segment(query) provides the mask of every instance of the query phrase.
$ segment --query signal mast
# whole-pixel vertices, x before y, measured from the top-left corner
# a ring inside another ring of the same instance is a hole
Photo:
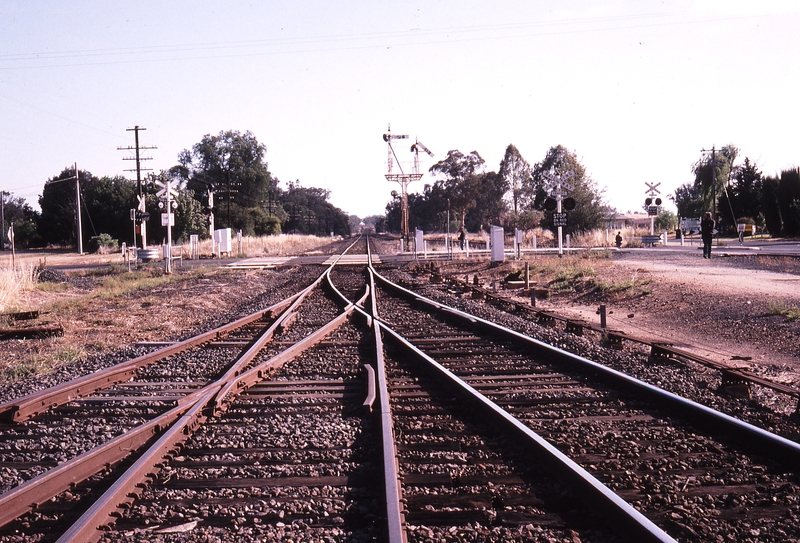
[[[409,230],[408,197],[407,187],[409,183],[420,180],[423,175],[419,170],[419,149],[425,152],[432,157],[433,153],[417,140],[411,147],[411,150],[414,154],[414,164],[412,173],[405,173],[392,145],[393,140],[408,139],[409,135],[391,134],[391,126],[389,125],[387,131],[383,136],[383,140],[387,143],[387,173],[385,176],[388,181],[400,184],[401,190],[400,194],[401,198],[401,237],[403,241],[403,248],[407,251],[411,250],[411,241]],[[394,162],[396,164],[401,173],[393,173]]]

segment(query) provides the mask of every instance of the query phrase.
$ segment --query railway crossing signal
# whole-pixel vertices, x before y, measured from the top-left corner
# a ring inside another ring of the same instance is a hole
[[[162,226],[166,226],[167,230],[167,243],[165,249],[165,272],[169,275],[172,271],[172,227],[174,224],[174,212],[177,208],[178,204],[176,200],[178,194],[177,190],[173,187],[173,181],[169,179],[163,182],[154,179],[153,184],[161,189],[156,194],[165,201],[159,203],[159,208],[163,210],[162,217]]]
[[[663,200],[655,195],[660,194],[658,187],[661,183],[652,183],[644,182],[648,189],[646,192],[648,195],[645,200],[645,207],[647,212],[650,217],[650,221],[651,225],[649,234],[654,235],[654,218],[659,214],[659,210]]]
[[[545,187],[555,198],[548,198],[545,202],[545,208],[552,212],[553,202],[551,201],[555,200],[555,212],[553,215],[554,226],[558,228],[558,240],[559,256],[563,256],[563,243],[562,239],[563,227],[566,226],[566,213],[562,213],[562,201],[566,195],[566,191],[574,191],[574,186],[567,181],[572,178],[575,173],[571,170],[558,175],[552,170],[541,173],[545,180]],[[570,200],[570,209],[574,208],[575,202],[573,198],[567,198],[566,200]]]

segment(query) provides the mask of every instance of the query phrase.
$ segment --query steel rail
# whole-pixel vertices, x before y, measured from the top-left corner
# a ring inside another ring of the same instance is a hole
[[[96,392],[134,378],[138,370],[156,362],[227,335],[233,331],[254,322],[270,318],[293,302],[302,293],[297,293],[265,309],[258,311],[214,329],[164,347],[150,353],[40,391],[0,404],[0,419],[12,422],[21,422],[78,398],[87,396]]]
[[[375,284],[372,270],[372,256],[367,235],[367,249],[369,276],[369,285],[366,293],[369,297],[369,312],[364,309],[364,297],[353,305],[353,309],[365,319],[368,326],[372,329],[376,360],[375,368],[365,364],[368,374],[375,374],[377,383],[370,380],[370,384],[374,386],[374,390],[368,390],[368,397],[363,404],[372,406],[376,398],[379,399],[380,411],[379,415],[384,478],[384,504],[387,520],[386,535],[388,543],[407,543],[408,539],[406,528],[402,494],[393,427],[393,421],[388,390],[388,381],[386,375],[383,342],[380,330],[376,325],[378,313]],[[333,289],[344,301],[348,302],[347,298],[330,282]]]
[[[714,431],[726,431],[742,440],[747,446],[756,446],[776,452],[795,462],[800,461],[800,444],[731,416],[677,395],[613,369],[535,339],[487,320],[429,299],[419,294],[397,285],[375,272],[377,278],[380,282],[412,299],[441,310],[446,314],[468,321],[487,330],[500,334],[514,341],[543,354],[558,362],[584,370],[588,370],[612,383],[637,392],[680,412],[691,422],[703,422]],[[385,321],[381,321],[385,325],[389,325]]]
[[[372,312],[375,334],[379,341],[383,333],[428,364],[450,388],[464,395],[473,403],[478,405],[491,418],[500,422],[513,430],[521,439],[523,444],[530,448],[538,457],[544,459],[565,478],[581,490],[580,495],[594,509],[600,509],[612,519],[612,527],[625,526],[627,535],[632,535],[637,542],[676,542],[672,538],[610,489],[591,475],[527,426],[417,348],[395,331],[378,315],[374,278],[387,282],[373,267],[370,259],[369,267],[372,292]],[[390,483],[397,485],[397,504],[402,503],[402,487],[399,482],[394,439],[392,435],[391,447],[393,452],[394,473],[390,474],[390,468],[385,468],[387,487]],[[392,427],[391,412],[388,402],[388,386],[385,375],[385,365],[381,364],[384,374],[380,389],[381,399],[385,398],[389,433]],[[459,311],[415,295],[415,298],[423,298],[428,305],[459,315]],[[396,542],[406,542],[405,521],[401,516],[404,537]],[[478,322],[465,313],[464,318],[471,324]],[[387,488],[387,506],[393,497]],[[414,294],[404,288],[405,293]],[[382,416],[385,407],[382,402]]]
[[[363,303],[368,293],[367,291],[358,302],[354,303],[349,301],[334,286],[330,277],[330,272],[344,255],[358,242],[360,237],[344,251],[326,270],[315,282],[314,286],[320,284],[323,279],[327,279],[329,285],[347,304],[341,315],[300,342],[296,343],[285,350],[273,360],[262,364],[242,374],[237,373],[224,376],[226,384],[222,387],[214,403],[213,408],[216,414],[224,411],[234,397],[242,391],[265,377],[267,372],[277,367],[286,361],[297,356],[315,344],[343,322],[350,315],[357,303]],[[293,320],[298,307],[310,290],[307,291],[289,307],[280,320]],[[256,349],[257,343],[243,356],[252,361],[258,353]],[[283,329],[284,323],[275,321],[277,325]],[[333,322],[338,323],[331,328],[327,329]],[[305,343],[308,339],[313,339],[313,343]]]
[[[581,497],[592,509],[606,515],[610,525],[619,532],[637,542],[676,542],[672,538],[618,495],[522,422],[486,397],[471,386],[413,345],[400,334],[381,322],[377,322],[377,327],[387,334],[394,342],[423,361],[434,370],[447,387],[481,407],[484,413],[492,420],[499,421],[512,430],[519,439],[518,443],[532,451],[574,486]]]
[[[102,445],[89,450],[27,481],[0,495],[0,526],[3,526],[25,514],[36,509],[42,504],[75,485],[95,475],[106,468],[115,465],[148,443],[166,427],[172,424],[190,408],[201,392],[197,391],[188,396],[176,407],[110,440]]]
[[[177,448],[189,438],[193,430],[206,420],[205,410],[207,405],[219,390],[219,384],[205,391],[199,400],[148,449],[100,498],[93,503],[85,513],[62,534],[56,543],[89,542],[98,542],[102,536],[102,530],[113,524],[116,516],[139,496],[147,479],[154,479],[160,471],[158,464],[165,461]]]
[[[681,358],[722,372],[723,381],[731,379],[743,382],[748,385],[757,385],[791,397],[798,400],[795,411],[800,415],[800,388],[790,385],[770,380],[734,366],[712,360],[688,351],[674,347],[666,341],[655,341],[631,335],[621,331],[603,327],[597,324],[576,319],[550,311],[539,310],[498,295],[489,290],[452,277],[447,278],[439,273],[435,272],[431,275],[437,277],[442,281],[448,281],[462,286],[480,294],[488,300],[499,305],[509,305],[534,314],[541,321],[558,321],[564,323],[568,331],[578,333],[583,329],[589,330],[602,334],[609,343],[620,344],[623,340],[651,347],[651,358]]]
[[[118,463],[137,451],[177,420],[207,392],[212,388],[219,389],[218,382],[224,379],[229,379],[239,374],[244,364],[248,363],[255,355],[252,347],[239,357],[225,375],[216,382],[207,385],[178,400],[178,406],[154,418],[131,429],[107,442],[85,452],[51,469],[0,495],[0,526],[7,524],[25,513],[31,511],[60,493],[98,473],[107,467]],[[286,311],[256,340],[260,350],[269,342],[278,328],[283,325],[290,312]],[[267,311],[283,304],[288,300],[294,300],[291,307],[296,307],[296,303],[307,290],[320,283],[321,277],[302,291],[271,307]]]
[[[328,268],[320,277],[298,294],[293,302],[273,324],[253,344],[220,379],[197,392],[198,400],[188,407],[188,411],[176,422],[145,452],[136,461],[58,540],[59,543],[74,542],[97,542],[102,536],[102,529],[112,524],[123,509],[138,496],[149,478],[155,478],[170,457],[209,416],[218,415],[233,401],[233,397],[265,377],[267,373],[299,355],[320,341],[344,322],[356,306],[352,303],[339,315],[322,327],[282,352],[250,369],[245,369],[269,341],[276,330],[285,328],[287,321],[293,319],[298,307],[309,293],[317,287],[341,258],[359,240],[355,240]]]
[[[381,328],[376,319],[378,316],[375,284],[373,276],[370,272],[370,293],[372,321],[372,327],[375,346],[377,377],[377,392],[380,406],[381,436],[384,476],[385,502],[387,521],[388,539],[389,543],[408,543],[403,501],[403,496],[397,456],[396,442],[393,429],[394,425],[390,402]]]

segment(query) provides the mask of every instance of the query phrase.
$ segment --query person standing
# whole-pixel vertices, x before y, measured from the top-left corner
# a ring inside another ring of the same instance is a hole
[[[615,242],[616,246],[618,249],[621,248],[622,243],[623,239],[621,235],[621,231],[618,231],[615,238]]]
[[[462,227],[459,234],[458,238],[460,245],[460,249],[463,250],[465,249],[465,242],[466,238],[465,229]]]
[[[710,212],[706,212],[703,217],[700,224],[700,228],[703,245],[703,257],[710,259],[711,255],[711,247],[715,226],[715,222],[712,217]]]

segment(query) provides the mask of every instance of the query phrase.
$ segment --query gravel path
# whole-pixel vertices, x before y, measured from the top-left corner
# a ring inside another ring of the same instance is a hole
[[[599,320],[596,313],[600,303],[606,303],[609,313],[609,327],[635,335],[667,341],[680,346],[690,346],[703,356],[739,366],[784,382],[800,384],[800,320],[791,320],[779,313],[781,308],[800,308],[800,264],[796,259],[752,256],[748,257],[722,257],[706,260],[697,255],[675,252],[656,252],[616,254],[607,266],[596,266],[601,278],[621,280],[638,280],[642,287],[601,299],[592,295],[577,295],[565,300],[555,299],[549,302],[555,309],[593,321]]]

